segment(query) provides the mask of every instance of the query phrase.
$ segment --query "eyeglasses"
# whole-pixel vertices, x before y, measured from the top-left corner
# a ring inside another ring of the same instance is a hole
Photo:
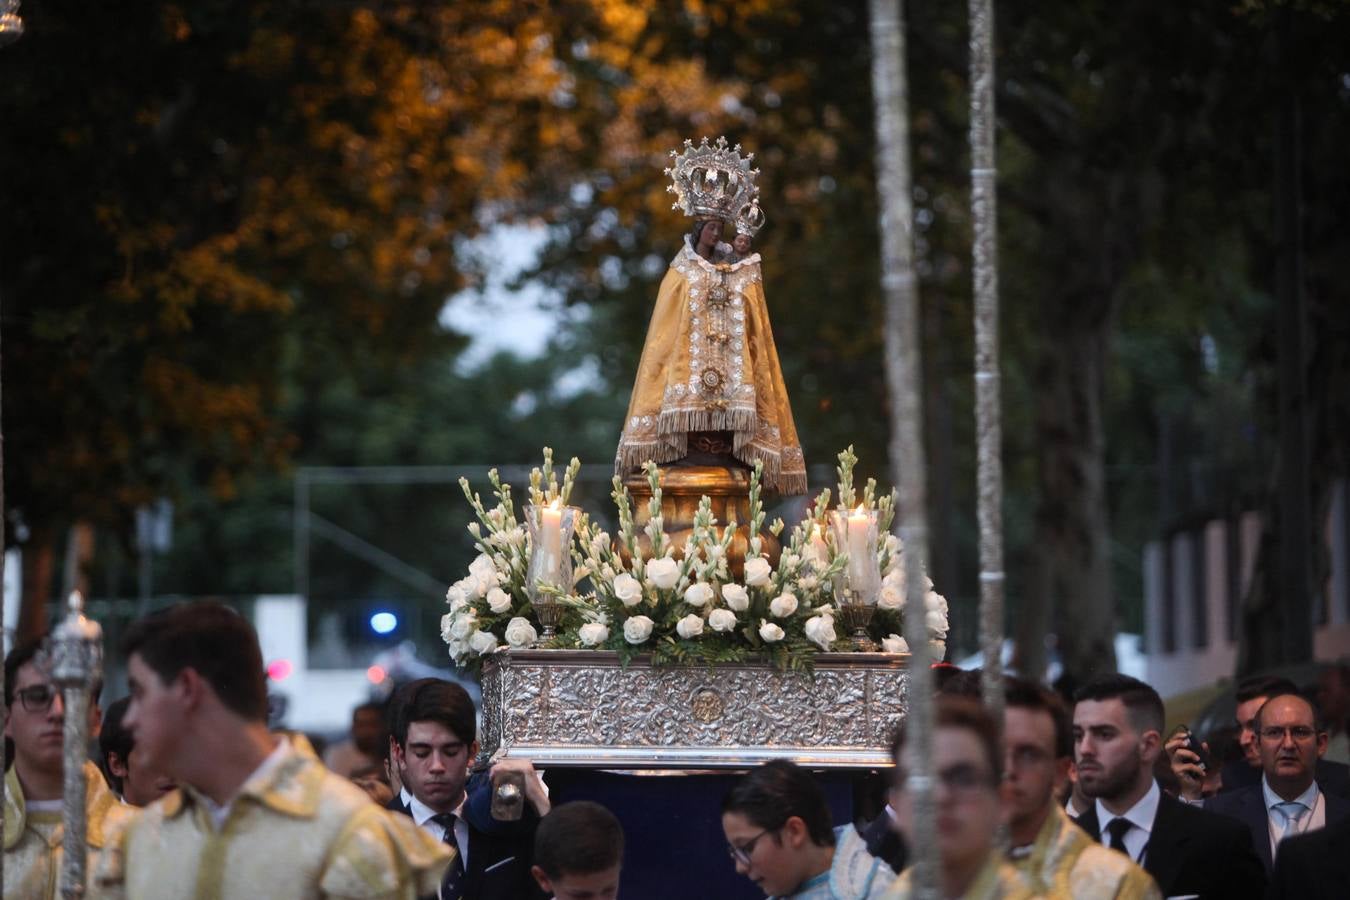
[[[739,846],[728,842],[727,847],[730,858],[748,867],[751,863],[751,857],[758,841],[766,835],[781,830],[781,826],[777,828],[765,829],[745,843]]]
[[[966,764],[959,764],[935,773],[935,780],[953,795],[969,796],[984,788],[995,786],[996,780],[992,774],[974,765]],[[906,773],[897,769],[895,787],[891,788],[897,794],[903,791],[906,780]]]
[[[50,708],[57,693],[51,685],[41,684],[17,690],[16,693],[20,699],[25,710],[36,713],[46,711]]]
[[[1307,726],[1294,726],[1288,727],[1268,726],[1260,729],[1259,733],[1262,739],[1273,742],[1281,742],[1287,733],[1295,742],[1303,743],[1312,739],[1318,734],[1314,728]]]

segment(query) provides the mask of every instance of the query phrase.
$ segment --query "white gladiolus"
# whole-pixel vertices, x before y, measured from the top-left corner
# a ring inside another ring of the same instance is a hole
[[[747,610],[749,602],[748,594],[744,586],[732,583],[722,585],[721,590],[722,597],[729,609],[739,612]]]
[[[708,620],[708,625],[714,630],[720,632],[730,632],[737,626],[737,620],[735,614],[728,609],[714,609],[709,615]]]
[[[676,630],[679,636],[684,639],[691,639],[702,634],[704,627],[704,622],[700,615],[690,613],[678,621],[676,625]]]

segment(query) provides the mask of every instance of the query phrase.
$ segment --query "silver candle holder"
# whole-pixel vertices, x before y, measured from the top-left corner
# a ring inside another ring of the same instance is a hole
[[[835,578],[836,603],[843,626],[850,632],[849,639],[853,649],[860,652],[875,652],[879,648],[866,632],[875,612],[880,591],[881,579],[876,549],[878,541],[878,512],[860,505],[856,510],[835,509],[829,515],[837,552],[847,552],[847,564]]]
[[[570,548],[580,509],[568,506],[555,499],[548,505],[526,504],[525,518],[530,540],[531,551],[526,580],[526,590],[542,630],[533,647],[543,646],[555,639],[564,609],[557,597],[571,589],[573,569]]]

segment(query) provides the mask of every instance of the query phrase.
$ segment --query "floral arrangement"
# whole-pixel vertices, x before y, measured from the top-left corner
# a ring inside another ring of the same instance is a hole
[[[761,653],[782,670],[810,670],[816,652],[850,650],[847,636],[835,627],[837,586],[848,557],[824,522],[832,492],[826,488],[815,500],[811,514],[791,530],[775,567],[763,553],[760,466],[752,473],[749,503],[751,536],[740,581],[732,579],[727,557],[737,524],[716,522],[705,496],[695,516],[692,533],[680,555],[663,529],[659,472],[652,462],[645,467],[651,490],[648,520],[640,531],[633,518],[633,500],[619,477],[614,478],[612,495],[618,511],[618,536],[611,536],[582,512],[569,548],[574,565],[571,590],[546,588],[565,609],[556,637],[543,646],[553,649],[616,650],[625,662],[647,653],[655,665],[733,663]],[[510,488],[494,470],[488,474],[497,503],[489,509],[464,478],[460,483],[479,520],[468,525],[479,553],[466,576],[449,588],[441,632],[457,665],[473,669],[480,666],[484,657],[502,648],[535,646],[539,638],[538,624],[525,582],[532,550],[530,537],[517,515]],[[887,653],[907,653],[901,620],[905,604],[905,563],[900,539],[888,532],[894,513],[894,495],[877,496],[875,480],[869,480],[858,498],[852,479],[856,460],[851,447],[839,455],[839,508],[876,511],[879,528],[874,550],[882,579],[869,633]],[[550,448],[544,448],[544,465],[531,472],[529,496],[534,505],[566,504],[581,463],[573,457],[559,483]],[[925,576],[928,633],[935,658],[943,658],[948,627],[948,604]],[[785,523],[778,518],[768,528],[780,542]],[[650,546],[644,549],[638,536],[644,532]]]

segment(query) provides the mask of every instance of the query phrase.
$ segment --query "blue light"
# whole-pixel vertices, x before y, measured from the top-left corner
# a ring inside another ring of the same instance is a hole
[[[369,621],[371,629],[380,634],[389,634],[397,628],[398,624],[398,619],[394,614],[383,610],[372,615]]]

